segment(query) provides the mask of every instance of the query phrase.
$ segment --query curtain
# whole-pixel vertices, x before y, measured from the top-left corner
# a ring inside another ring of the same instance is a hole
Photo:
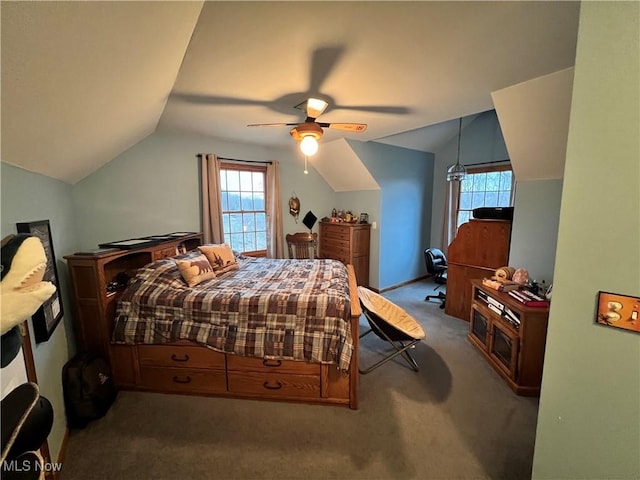
[[[201,159],[202,208],[202,227],[204,239],[204,243],[213,243],[217,244],[224,243],[223,226],[220,204],[221,193],[220,186],[220,162],[216,155],[212,154],[202,154]]]
[[[442,250],[447,256],[448,252],[448,247],[455,237],[457,232],[457,214],[459,202],[460,181],[449,181],[446,188],[443,226],[442,235]]]
[[[267,257],[272,258],[284,258],[284,246],[283,225],[281,201],[280,189],[279,168],[278,162],[274,160],[267,168],[266,180],[267,199]]]

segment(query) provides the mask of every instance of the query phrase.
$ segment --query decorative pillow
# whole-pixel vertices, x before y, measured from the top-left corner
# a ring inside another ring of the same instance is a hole
[[[206,256],[216,273],[224,273],[232,270],[236,270],[240,267],[230,246],[226,244],[211,244],[197,247]]]
[[[204,281],[210,279],[215,278],[216,274],[212,266],[205,255],[197,255],[190,259],[182,260],[175,260],[181,275],[190,288]]]

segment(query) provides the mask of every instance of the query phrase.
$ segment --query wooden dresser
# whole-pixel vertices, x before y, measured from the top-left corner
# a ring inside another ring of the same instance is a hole
[[[448,248],[447,259],[448,263],[445,313],[463,320],[467,320],[471,306],[471,279],[479,279],[493,276],[497,268],[508,265],[511,228],[511,222],[506,220],[490,220],[473,219],[461,225],[455,238]]]
[[[325,258],[338,260],[344,263],[353,265],[358,286],[369,287],[369,280],[370,240],[370,224],[350,223],[342,223],[320,222],[320,258]]]

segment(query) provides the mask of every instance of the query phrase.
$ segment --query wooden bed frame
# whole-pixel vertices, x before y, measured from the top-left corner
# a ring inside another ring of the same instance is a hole
[[[271,360],[221,353],[189,341],[158,345],[122,345],[111,344],[117,297],[123,286],[116,285],[119,275],[135,270],[152,261],[175,255],[177,248],[191,250],[202,243],[202,234],[190,234],[174,239],[137,249],[79,253],[64,257],[68,263],[72,283],[77,342],[79,349],[104,356],[110,361],[115,382],[119,389],[172,393],[344,405],[356,410],[358,405],[358,360],[359,320],[361,313],[354,268],[348,265],[351,306],[351,330],[354,350],[348,374],[343,374],[333,365],[284,360]],[[107,293],[109,283],[112,291]]]

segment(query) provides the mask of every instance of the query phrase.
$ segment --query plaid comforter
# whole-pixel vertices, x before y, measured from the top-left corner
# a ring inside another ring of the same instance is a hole
[[[159,344],[185,339],[209,346],[218,351],[253,357],[299,360],[321,363],[336,363],[341,370],[348,370],[353,348],[350,325],[350,303],[347,271],[344,265],[334,260],[291,260],[239,257],[240,268],[190,288],[183,280],[175,262],[169,259],[154,262],[140,269],[118,301],[113,338],[113,343],[136,344]]]

